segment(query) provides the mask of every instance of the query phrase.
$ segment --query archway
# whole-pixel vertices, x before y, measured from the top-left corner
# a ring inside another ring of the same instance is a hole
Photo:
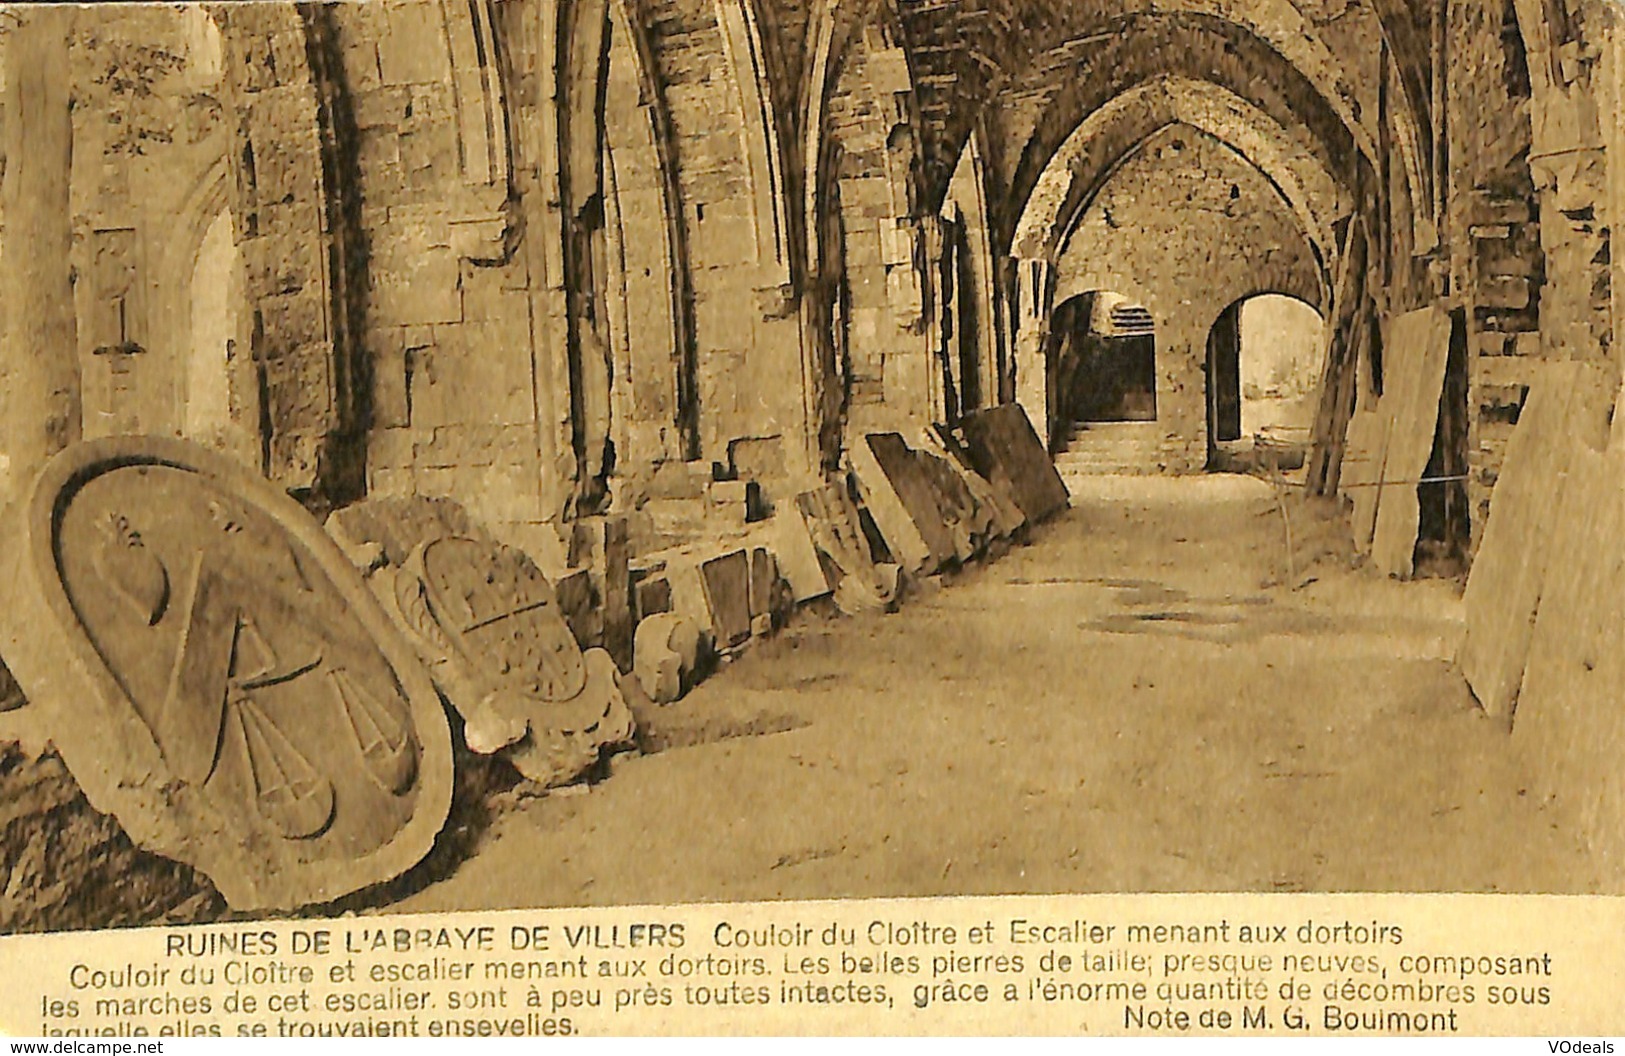
[[[1252,294],[1232,303],[1219,315],[1209,332],[1206,361],[1210,457],[1226,445],[1262,444],[1299,448],[1306,444],[1314,419],[1324,348],[1325,320],[1314,306],[1295,296],[1277,293]]]
[[[155,352],[161,357],[174,408],[161,427],[221,452],[258,471],[263,471],[266,455],[261,396],[261,370],[250,353],[253,334],[245,307],[248,303],[246,275],[237,236],[236,212],[223,202],[224,187],[217,182],[206,190],[194,218],[190,243],[177,242],[172,251],[178,277],[184,279],[161,293],[175,337]]]
[[[238,338],[237,314],[241,296],[241,284],[237,280],[239,258],[233,235],[233,219],[230,210],[221,210],[206,229],[196,254],[190,277],[190,327],[185,369],[182,433],[190,438],[221,447],[232,430],[232,390],[230,370]]]

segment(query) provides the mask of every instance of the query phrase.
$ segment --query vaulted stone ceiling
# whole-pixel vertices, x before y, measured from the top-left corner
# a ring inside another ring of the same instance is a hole
[[[1332,172],[1347,175],[1354,151],[1374,152],[1384,41],[1394,60],[1415,142],[1427,142],[1427,97],[1431,0],[895,0],[911,58],[922,125],[926,188],[935,194],[945,187],[966,140],[980,123],[990,140],[983,145],[996,179],[1021,203],[1056,150],[1090,111],[1156,77],[1171,75],[1216,83],[1289,128],[1306,127],[1317,141],[1316,149]]]

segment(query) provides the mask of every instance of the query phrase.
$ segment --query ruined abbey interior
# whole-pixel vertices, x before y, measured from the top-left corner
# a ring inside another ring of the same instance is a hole
[[[1625,36],[1614,0],[393,0],[257,3],[17,5],[0,9],[4,175],[0,191],[0,591],[0,930],[207,919],[235,910],[443,908],[743,897],[1111,890],[1625,890],[1625,417],[1614,417],[1625,347],[1625,263],[1610,246],[1625,205]]]

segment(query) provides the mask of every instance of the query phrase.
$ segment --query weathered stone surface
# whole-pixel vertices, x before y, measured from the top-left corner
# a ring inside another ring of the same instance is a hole
[[[799,495],[795,503],[831,580],[836,604],[843,612],[852,613],[890,609],[897,603],[899,566],[895,564],[877,565],[859,526],[859,514],[840,485],[829,485]]]
[[[546,785],[561,784],[578,777],[600,759],[606,750],[631,747],[636,724],[619,686],[619,672],[612,658],[602,649],[591,649],[584,654],[587,677],[583,692],[570,704],[575,715],[598,715],[597,719],[576,729],[550,714],[544,723],[531,717],[528,736],[515,743],[508,751],[508,757],[518,771],[530,780]]]
[[[1390,420],[1381,413],[1380,400],[1371,396],[1371,405],[1357,410],[1350,421],[1341,472],[1340,485],[1351,498],[1351,535],[1356,552],[1363,555],[1370,553],[1382,487],[1382,481]]]
[[[1382,486],[1372,538],[1372,560],[1377,569],[1396,578],[1409,578],[1413,569],[1420,513],[1416,481],[1423,477],[1434,445],[1451,334],[1450,314],[1437,306],[1402,315],[1392,323],[1381,411],[1388,421],[1385,453],[1382,464]]]
[[[663,704],[677,701],[695,684],[711,646],[709,635],[689,618],[673,613],[663,613],[645,618],[638,626],[635,644],[634,672],[645,692],[654,702]]]
[[[947,455],[922,446],[912,446],[897,432],[878,432],[856,439],[849,450],[864,502],[891,551],[911,574],[930,574],[951,563],[967,560],[979,553],[997,530],[998,516],[978,499],[964,473]]]
[[[25,585],[0,615],[7,658],[93,805],[116,816],[137,843],[204,871],[235,908],[260,908],[322,902],[399,875],[425,855],[446,816],[451,788],[451,744],[444,711],[426,672],[342,555],[307,513],[270,485],[205,450],[179,441],[122,438],[76,445],[45,467],[7,549],[11,581]]]
[[[1009,490],[1016,504],[1030,522],[1040,521],[1069,505],[1069,494],[1025,412],[1018,404],[1008,404],[967,415],[962,422],[967,451],[976,472],[996,484]]]
[[[1625,726],[1619,719],[1620,686],[1625,678],[1625,651],[1620,648],[1619,628],[1625,624],[1625,452],[1598,453],[1582,445],[1570,463],[1570,475],[1547,547],[1550,555],[1515,716],[1514,741],[1524,755],[1531,791],[1551,799],[1604,861],[1618,862],[1625,849],[1619,818],[1625,807],[1625,772],[1618,763],[1625,746]]]
[[[373,558],[396,568],[403,567],[414,549],[429,540],[449,536],[489,540],[489,535],[471,519],[464,507],[451,499],[412,496],[374,498],[334,511],[324,524],[328,532],[352,561],[363,567]]]
[[[725,649],[739,645],[751,637],[751,610],[750,559],[746,551],[738,550],[703,562],[700,569],[713,620],[712,626],[718,647]]]
[[[673,604],[671,582],[663,575],[657,575],[639,581],[636,587],[637,611],[640,616],[645,618],[652,615],[670,612]]]
[[[750,550],[750,611],[753,623],[753,634],[760,636],[761,632],[757,629],[765,618],[767,630],[772,630],[784,622],[794,604],[788,584],[779,573],[778,563],[772,551],[766,547],[758,546]]]
[[[789,586],[793,600],[798,604],[829,595],[832,589],[828,574],[820,561],[818,551],[806,521],[797,507],[782,511],[775,519],[772,547],[779,566]]]
[[[892,554],[911,575],[932,574],[956,556],[953,541],[919,465],[901,435],[892,431],[855,436],[848,450],[864,503]]]
[[[1552,560],[1590,561],[1587,554],[1560,554],[1552,544],[1554,536],[1569,530],[1558,519],[1582,511],[1580,500],[1569,500],[1566,490],[1582,471],[1582,452],[1587,443],[1596,444],[1606,435],[1609,391],[1600,367],[1582,362],[1546,364],[1543,376],[1532,388],[1509,445],[1497,485],[1489,519],[1463,595],[1466,631],[1457,661],[1482,708],[1491,715],[1508,715],[1516,705]],[[1575,487],[1594,487],[1581,481]]]
[[[350,552],[365,559],[375,546],[383,559],[370,570],[373,589],[411,640],[434,680],[464,718],[465,743],[481,755],[502,752],[529,779],[547,785],[569,782],[596,763],[602,752],[629,745],[633,719],[616,685],[614,661],[597,649],[583,653],[553,586],[525,553],[491,540],[456,506],[443,500],[376,500],[336,514],[329,524],[347,539]],[[407,556],[396,565],[389,558],[405,549]]]
[[[224,904],[205,878],[185,865],[137,849],[114,819],[93,809],[56,752],[35,750],[0,737],[0,933],[111,927],[161,920],[171,924],[210,919],[223,913]]]

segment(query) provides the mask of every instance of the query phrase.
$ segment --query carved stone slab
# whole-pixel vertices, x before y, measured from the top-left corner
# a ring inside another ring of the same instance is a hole
[[[1029,522],[1038,522],[1065,508],[1069,501],[1069,494],[1023,408],[1018,404],[1007,404],[968,414],[961,423],[972,466],[981,476],[1008,490]]]
[[[1588,448],[1606,438],[1614,385],[1598,365],[1581,361],[1549,363],[1529,392],[1495,486],[1491,509],[1464,593],[1465,631],[1456,662],[1484,710],[1491,715],[1510,715],[1518,699],[1536,628],[1537,611],[1545,612],[1543,598],[1550,570],[1557,561],[1571,559],[1556,548],[1567,528],[1561,520],[1571,510],[1589,521],[1599,512],[1573,505],[1567,490],[1586,486],[1577,470]],[[1571,556],[1585,567],[1584,551]]]
[[[838,608],[848,614],[892,609],[897,604],[899,565],[877,565],[859,524],[859,514],[841,487],[831,484],[797,495],[796,504],[822,561],[827,560],[834,571],[834,599]]]
[[[25,692],[44,713],[56,745],[94,806],[117,817],[136,843],[203,870],[236,909],[287,907],[327,901],[399,875],[427,853],[448,812],[452,774],[450,738],[444,709],[426,672],[345,559],[307,512],[267,482],[200,448],[180,441],[122,437],[76,445],[47,464],[15,529],[21,537],[6,549],[15,588],[0,614],[4,652]]]
[[[470,522],[460,508],[443,500],[378,500],[335,513],[328,526],[354,560],[368,568],[373,589],[416,648],[433,679],[465,720],[464,735],[469,748],[484,755],[502,752],[529,779],[548,785],[569,782],[596,763],[603,749],[629,745],[635,724],[618,686],[616,665],[604,650],[581,651],[552,584],[524,552],[495,541]]]

